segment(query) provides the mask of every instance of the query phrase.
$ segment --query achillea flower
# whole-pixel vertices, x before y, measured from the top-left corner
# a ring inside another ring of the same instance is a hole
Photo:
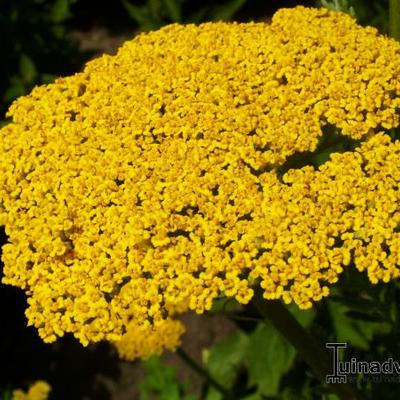
[[[115,342],[114,344],[121,359],[132,360],[138,358],[146,359],[154,355],[161,355],[165,349],[174,351],[181,343],[180,339],[185,330],[184,324],[180,321],[167,318],[161,322],[156,326],[138,326],[132,322],[129,326],[126,334],[122,336],[121,340]]]
[[[245,304],[252,298],[254,285],[261,285],[266,299],[282,299],[306,309],[329,293],[329,285],[335,283],[344,269],[353,263],[360,271],[366,270],[372,282],[388,281],[399,276],[400,247],[399,142],[390,138],[388,130],[399,126],[400,88],[400,43],[379,35],[375,29],[359,27],[348,15],[325,10],[301,8],[278,10],[271,24],[206,23],[199,26],[174,24],[127,42],[115,56],[104,56],[89,63],[81,73],[34,89],[31,94],[16,101],[8,111],[14,121],[0,131],[0,223],[4,224],[10,241],[3,247],[4,283],[19,286],[29,295],[27,317],[47,343],[69,331],[84,344],[105,339],[118,342],[131,324],[137,329],[160,329],[168,318],[191,309],[199,313],[209,310],[215,298],[223,293]],[[303,162],[336,138],[338,130],[350,146],[335,153],[319,169]]]
[[[47,382],[43,381],[37,381],[32,384],[29,388],[27,392],[22,391],[24,390],[18,389],[13,391],[12,400],[47,400],[49,394],[51,390],[51,386]]]

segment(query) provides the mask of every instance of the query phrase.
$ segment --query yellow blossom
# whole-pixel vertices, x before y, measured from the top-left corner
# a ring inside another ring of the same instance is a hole
[[[137,358],[145,359],[155,355],[159,355],[165,350],[175,350],[180,344],[180,337],[185,331],[185,327],[180,321],[167,318],[156,325],[150,326],[138,326],[134,323],[128,324],[127,333],[122,336],[121,340],[114,342],[116,348],[120,357],[123,359],[131,361]]]
[[[49,394],[51,390],[51,386],[47,382],[43,381],[37,381],[29,387],[27,392],[22,391],[24,390],[18,389],[14,390],[12,396],[12,400],[47,400]]]
[[[197,26],[173,24],[126,42],[114,57],[105,55],[88,63],[82,72],[38,88],[14,102],[9,111],[12,122],[0,130],[0,223],[4,224],[10,241],[3,247],[4,283],[20,287],[28,294],[27,318],[48,343],[69,332],[84,344],[104,340],[115,342],[124,358],[142,357],[178,345],[183,326],[172,318],[191,309],[200,314],[210,309],[214,300],[223,293],[245,304],[251,300],[255,286],[260,285],[266,299],[280,299],[307,308],[329,294],[329,287],[337,282],[343,270],[352,266],[367,273],[372,283],[399,278],[400,242],[400,142],[389,136],[388,130],[399,126],[400,90],[400,45],[371,28],[360,27],[349,15],[318,9],[299,7],[277,11],[271,23],[208,23]],[[310,161],[327,141],[334,140],[333,129],[353,145],[350,149],[332,147],[325,162],[318,169]]]

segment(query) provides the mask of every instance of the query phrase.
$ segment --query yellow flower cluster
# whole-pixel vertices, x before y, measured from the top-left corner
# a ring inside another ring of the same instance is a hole
[[[170,319],[172,318],[167,318],[156,326],[145,327],[130,323],[127,328],[127,333],[122,336],[121,340],[116,341],[114,344],[119,354],[120,358],[130,361],[139,358],[145,359],[155,355],[161,355],[164,350],[169,350],[174,351],[181,344],[180,340],[181,336],[185,331],[185,327],[181,321]]]
[[[51,389],[50,385],[44,381],[37,381],[32,384],[29,388],[27,392],[22,391],[24,390],[18,389],[13,391],[12,400],[47,400]]]
[[[336,282],[344,267],[354,263],[359,270],[367,270],[372,282],[387,281],[399,275],[400,248],[399,145],[384,132],[399,125],[400,89],[400,44],[368,28],[359,27],[350,16],[325,10],[299,7],[277,11],[271,23],[207,23],[199,26],[174,24],[126,42],[116,56],[104,56],[87,64],[83,72],[34,89],[30,95],[18,99],[8,111],[14,121],[0,131],[0,223],[6,226],[9,243],[3,247],[4,283],[21,287],[28,295],[27,317],[48,343],[70,331],[84,344],[102,340],[119,341],[132,323],[135,331],[143,329],[149,342],[124,352],[145,355],[164,347],[176,347],[181,326],[164,322],[172,316],[190,310],[200,313],[210,309],[214,299],[223,294],[244,303],[251,301],[254,285],[262,285],[265,298],[293,301],[305,309],[329,293],[328,285]],[[328,127],[335,127],[348,140],[360,145],[354,150],[335,154],[318,169],[311,166],[296,167],[296,157],[312,156],[326,138]],[[164,327],[168,333],[160,345],[154,337],[161,338]]]
[[[331,154],[331,160],[316,170],[310,166],[299,169],[291,169],[283,177],[283,184],[278,183],[276,175],[265,176],[265,183],[273,189],[264,194],[260,208],[254,211],[252,232],[260,232],[265,224],[274,226],[274,229],[264,228],[260,247],[262,254],[252,266],[249,276],[262,279],[261,286],[265,289],[264,297],[268,299],[282,298],[287,304],[293,300],[303,308],[311,307],[311,300],[319,300],[330,293],[326,283],[336,283],[343,268],[353,263],[360,272],[366,270],[372,283],[385,282],[400,276],[400,163],[400,141],[392,142],[388,134],[378,133],[352,152]]]

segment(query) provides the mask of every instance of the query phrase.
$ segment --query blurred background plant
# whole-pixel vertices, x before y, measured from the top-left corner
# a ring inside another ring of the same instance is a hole
[[[188,0],[148,0],[142,5],[136,5],[132,2],[128,0],[121,0],[128,13],[135,21],[139,25],[140,29],[145,31],[157,29],[166,24],[171,23],[199,23],[203,21],[228,20],[232,18],[244,5],[249,0],[231,0],[220,2],[211,1],[195,2]]]
[[[4,0],[0,7],[0,50],[4,57],[0,67],[0,112],[3,116],[7,107],[14,99],[30,91],[35,84],[47,83],[51,82],[58,76],[71,73],[78,68],[83,58],[79,53],[77,45],[67,38],[66,22],[71,16],[71,6],[77,0],[21,0],[17,2]]]
[[[346,12],[356,18],[361,25],[369,25],[377,27],[382,33],[389,33],[389,0],[316,0],[315,5],[324,7],[333,10]]]
[[[7,389],[0,390],[0,399],[3,400],[12,400],[12,392],[9,388],[5,388]]]

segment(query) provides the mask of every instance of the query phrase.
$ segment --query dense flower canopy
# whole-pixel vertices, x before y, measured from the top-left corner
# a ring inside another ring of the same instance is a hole
[[[164,323],[173,333],[165,347],[176,347],[178,325],[162,322],[189,309],[200,313],[211,308],[214,299],[223,294],[245,304],[252,299],[254,286],[262,286],[265,298],[293,301],[304,309],[329,294],[329,285],[336,282],[344,268],[353,264],[361,271],[366,270],[372,283],[399,277],[400,245],[399,159],[400,145],[390,130],[399,125],[400,89],[400,45],[371,28],[359,27],[350,16],[325,10],[299,7],[277,11],[271,23],[208,23],[197,26],[174,24],[126,42],[115,57],[106,55],[87,64],[83,72],[34,89],[31,94],[16,101],[8,112],[13,121],[0,131],[0,223],[4,225],[10,242],[3,247],[4,282],[20,287],[28,293],[27,317],[47,342],[70,331],[84,344],[102,339],[117,341],[129,329],[159,329]],[[319,168],[311,163],[315,156],[327,158]]]

